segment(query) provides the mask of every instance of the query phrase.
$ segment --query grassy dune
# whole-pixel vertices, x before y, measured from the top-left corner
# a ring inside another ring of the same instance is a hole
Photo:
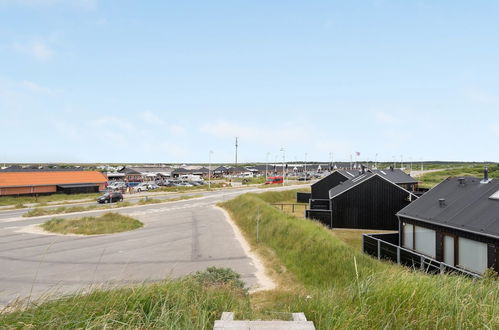
[[[419,177],[418,180],[422,181],[422,187],[431,188],[439,183],[449,177],[472,176],[481,178],[483,175],[484,165],[476,165],[478,166],[463,167],[444,170],[442,171],[426,173]],[[489,176],[492,178],[499,178],[499,165],[489,165]]]
[[[44,223],[41,226],[44,230],[55,233],[66,234],[94,235],[99,234],[106,234],[122,232],[133,230],[142,227],[143,223],[133,218],[115,213],[108,213],[97,217],[85,217],[77,219],[59,219],[55,218]]]
[[[220,284],[210,285],[190,277],[189,278],[128,288],[104,290],[96,290],[88,294],[79,294],[53,301],[48,301],[26,309],[20,309],[15,312],[0,314],[0,328],[4,329],[154,329],[212,329],[214,320],[220,318],[222,311],[235,311],[242,317],[250,317],[251,310],[249,298],[245,292],[238,287],[228,284]]]
[[[384,262],[380,262],[362,253],[338,239],[332,232],[315,222],[304,220],[285,214],[269,205],[268,201],[288,200],[293,192],[274,192],[257,195],[253,194],[243,195],[224,204],[249,241],[261,255],[268,256],[267,249],[276,254],[272,261],[281,263],[282,273],[273,273],[276,277],[286,278],[286,271],[301,284],[281,282],[281,288],[272,292],[259,293],[253,299],[258,301],[259,309],[254,313],[263,315],[271,311],[304,311],[319,329],[346,328],[495,328],[499,322],[499,282],[492,280],[475,281],[462,277],[445,275],[441,276],[428,275]],[[259,244],[256,243],[255,209],[260,209]]]
[[[231,285],[208,285],[192,278],[127,289],[99,290],[86,295],[77,295],[6,314],[0,315],[0,323],[9,328],[131,328],[210,329],[223,311],[234,311],[237,319],[270,319],[287,318],[289,312],[304,312],[318,329],[425,329],[430,328],[495,329],[499,323],[499,283],[494,279],[477,280],[447,275],[428,275],[374,259],[349,246],[320,224],[284,213],[269,204],[292,199],[295,191],[243,195],[222,204],[229,212],[256,252],[261,255],[270,273],[279,285],[278,289],[249,295],[238,287]],[[259,243],[256,242],[256,224],[259,217]]]

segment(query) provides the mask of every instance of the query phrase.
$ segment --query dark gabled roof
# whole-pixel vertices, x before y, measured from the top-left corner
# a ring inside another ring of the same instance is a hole
[[[375,177],[379,177],[394,185],[396,187],[405,191],[408,193],[413,195],[416,199],[418,197],[379,174],[377,173],[367,172],[344,182],[329,190],[329,198],[332,199],[340,195],[354,187],[359,185]]]
[[[173,170],[172,173],[178,174],[179,173],[190,173],[193,171],[183,168],[177,168]]]
[[[217,172],[227,172],[228,169],[224,166],[220,166],[216,168],[212,171]]]
[[[230,167],[228,170],[229,173],[244,172],[249,171],[244,167],[238,166],[236,167]]]
[[[410,175],[399,169],[389,169],[383,170],[377,169],[375,170],[373,169],[368,171],[371,171],[369,172],[376,173],[394,183],[399,184],[414,184],[418,183],[418,181],[410,176]]]
[[[416,201],[406,207],[396,214],[400,216],[430,223],[488,236],[499,238],[499,200],[489,198],[495,193],[499,191],[499,180],[494,179],[487,183],[481,183],[481,179],[472,177],[464,177],[464,184],[460,184],[459,178],[449,178],[427,192]],[[445,206],[441,207],[439,200],[445,198]]]
[[[128,166],[130,167],[126,167],[119,172],[124,172],[128,174],[135,174],[152,173],[157,174],[155,173],[167,172],[171,172],[173,168],[169,167],[151,166],[147,167],[143,166]]]
[[[338,174],[344,177],[345,178],[344,182],[355,177],[358,175],[358,172],[354,170],[350,171],[351,170],[334,170],[332,173],[324,177],[320,180],[312,184],[311,187],[317,186],[317,187],[321,185],[323,183],[327,184],[326,183],[329,177],[334,178],[330,176],[333,176],[338,175]]]
[[[209,169],[205,167],[201,167],[201,168],[193,170],[192,171],[193,175],[195,173],[209,173],[210,171]]]

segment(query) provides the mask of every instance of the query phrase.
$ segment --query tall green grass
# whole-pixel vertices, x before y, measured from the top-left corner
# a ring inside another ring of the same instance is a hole
[[[271,249],[285,268],[303,285],[303,289],[282,290],[263,294],[261,307],[257,312],[264,315],[273,311],[304,311],[308,319],[313,320],[318,329],[349,328],[459,328],[468,329],[485,328],[494,329],[499,323],[499,286],[497,281],[475,281],[464,277],[445,275],[429,275],[388,263],[376,260],[347,245],[318,223],[287,215],[267,203],[289,199],[290,192],[273,192],[261,194],[245,194],[223,204],[252,245]],[[256,210],[260,210],[259,243],[256,243]]]
[[[229,284],[207,285],[191,277],[183,279],[119,289],[97,290],[93,291],[89,294],[78,294],[57,300],[42,302],[27,309],[19,309],[14,312],[0,314],[0,328],[5,329],[146,329],[152,328],[163,329],[212,329],[214,320],[219,319],[223,311],[235,311],[238,318],[251,318],[251,311],[250,300],[244,290]]]
[[[476,166],[472,166],[456,168],[435,172],[426,173],[417,178],[422,182],[421,187],[431,188],[438,184],[444,180],[449,177],[472,176],[482,178],[485,165],[478,165]],[[499,178],[499,165],[495,164],[491,164],[488,168],[489,168],[489,176],[492,178]]]

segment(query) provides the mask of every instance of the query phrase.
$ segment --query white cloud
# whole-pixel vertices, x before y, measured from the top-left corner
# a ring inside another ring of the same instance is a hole
[[[46,87],[40,85],[31,81],[29,81],[25,80],[20,83],[21,86],[26,89],[32,92],[37,93],[52,95],[56,93],[57,92],[53,89]]]
[[[49,7],[61,5],[87,9],[95,9],[97,5],[97,0],[0,0],[0,5],[8,5],[28,7],[32,8]]]
[[[201,127],[201,131],[210,135],[220,138],[233,138],[237,137],[261,143],[270,143],[282,145],[286,145],[295,142],[303,142],[312,136],[313,129],[307,123],[287,122],[274,121],[275,124],[263,122],[251,125],[247,124],[243,125],[221,119],[219,119],[212,122],[208,122]]]
[[[181,136],[185,135],[186,131],[185,127],[177,123],[173,124],[167,123],[169,122],[165,120],[151,111],[145,111],[139,115],[142,120],[147,124],[163,128],[167,130],[171,134],[177,136]]]
[[[499,104],[499,96],[493,94],[479,89],[471,89],[467,91],[468,96],[472,101],[480,104],[489,105],[495,105]]]
[[[50,59],[54,56],[55,52],[45,41],[41,40],[35,40],[25,43],[15,43],[13,46],[14,49],[20,53],[30,56],[38,60],[45,61]]]
[[[382,111],[378,111],[374,113],[374,117],[376,121],[380,123],[387,124],[393,123],[397,121],[397,118],[390,114]]]

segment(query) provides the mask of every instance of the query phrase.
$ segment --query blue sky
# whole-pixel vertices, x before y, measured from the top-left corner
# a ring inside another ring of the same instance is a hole
[[[265,161],[268,152],[270,160],[281,159],[280,148],[285,147],[287,160],[313,159],[327,161],[332,151],[335,160],[348,160],[357,150],[364,159],[392,160],[403,155],[404,159],[499,161],[496,144],[499,139],[499,1],[203,1],[0,0],[0,122],[2,129],[0,162],[207,162],[209,150],[213,150],[213,162],[233,162],[235,135],[240,138],[239,161]]]

